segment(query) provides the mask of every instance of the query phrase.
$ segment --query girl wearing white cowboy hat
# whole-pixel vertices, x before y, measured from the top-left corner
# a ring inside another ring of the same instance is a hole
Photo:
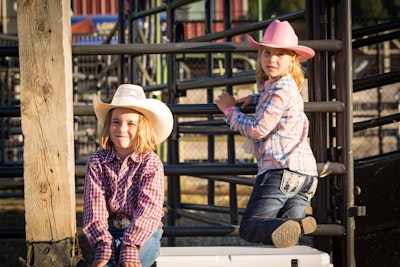
[[[315,158],[307,141],[309,123],[304,111],[304,105],[300,92],[304,77],[300,62],[312,58],[315,53],[310,47],[298,45],[298,38],[290,24],[286,21],[275,20],[267,28],[261,42],[256,42],[252,37],[248,36],[248,42],[254,48],[258,49],[258,57],[256,69],[256,79],[259,92],[237,100],[232,96],[226,93],[221,94],[215,101],[216,105],[225,115],[224,119],[232,130],[238,131],[251,141],[244,143],[246,150],[254,155],[257,160],[258,172],[253,191],[241,220],[240,231],[241,237],[250,242],[270,244],[279,247],[288,247],[297,244],[302,235],[312,233],[316,228],[316,220],[312,217],[305,217],[305,211],[315,193],[318,181],[318,176]],[[244,108],[250,104],[256,104],[255,116],[249,116],[241,112],[240,108]],[[239,108],[235,104],[241,104]]]
[[[121,266],[126,263],[132,266],[147,267],[151,266],[159,254],[160,242],[162,235],[162,224],[164,196],[164,171],[162,162],[154,151],[159,143],[163,142],[170,135],[173,125],[172,113],[166,105],[158,100],[146,98],[142,87],[130,84],[122,84],[118,88],[110,104],[104,103],[95,95],[93,100],[94,110],[100,126],[99,133],[99,139],[101,148],[92,154],[87,163],[84,194],[83,230],[91,246],[95,247],[95,255],[91,266]]]

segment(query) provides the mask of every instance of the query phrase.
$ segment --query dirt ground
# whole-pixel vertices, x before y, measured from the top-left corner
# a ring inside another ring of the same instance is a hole
[[[390,230],[377,232],[372,234],[356,237],[355,242],[355,251],[356,265],[363,267],[393,267],[400,266],[400,228],[395,228]],[[9,198],[5,199],[0,199],[0,228],[6,228],[11,229],[15,227],[24,227],[24,219],[23,200],[19,198]],[[25,239],[0,239],[0,266],[11,267],[23,266],[19,259],[26,258],[26,246]],[[190,237],[185,238],[177,238],[177,245],[182,246],[200,246],[215,245],[219,246],[230,245],[249,245],[238,237],[200,237],[196,238]],[[89,266],[88,262],[90,262],[93,254],[93,250],[88,245],[84,237],[80,237],[79,241],[85,261],[81,266]],[[77,222],[78,228],[82,223],[82,216],[80,210],[81,202],[78,198],[77,203]],[[183,220],[178,221],[180,225],[189,224],[193,225],[193,221],[187,221]],[[167,240],[163,239],[162,242],[165,247]]]

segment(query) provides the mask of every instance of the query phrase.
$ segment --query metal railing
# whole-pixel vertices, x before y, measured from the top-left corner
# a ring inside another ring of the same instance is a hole
[[[119,56],[117,67],[120,71],[119,81],[123,82],[126,78],[133,82],[137,80],[137,74],[127,60],[134,64],[136,58],[146,55],[164,55],[166,62],[166,77],[157,78],[157,84],[145,86],[145,92],[164,92],[168,101],[168,105],[174,115],[176,123],[172,134],[168,141],[167,158],[165,166],[165,173],[168,177],[168,193],[165,205],[168,211],[168,222],[164,229],[164,236],[169,237],[169,245],[174,245],[175,237],[190,236],[221,236],[238,235],[238,224],[243,210],[237,206],[237,185],[252,186],[257,169],[253,163],[238,163],[235,157],[235,133],[228,129],[218,116],[219,112],[213,103],[212,94],[215,87],[222,87],[231,92],[233,86],[254,83],[254,71],[232,73],[232,54],[253,52],[246,43],[230,42],[230,38],[237,35],[265,29],[272,19],[247,24],[234,28],[230,28],[230,6],[226,5],[225,31],[212,33],[209,27],[203,36],[180,42],[173,42],[165,44],[132,43],[112,45],[105,44],[93,46],[76,45],[72,49],[73,56],[102,55],[112,55]],[[351,23],[349,1],[342,1],[332,7],[325,1],[315,1],[307,0],[306,10],[273,18],[284,20],[306,22],[308,41],[300,42],[315,49],[319,56],[308,66],[309,88],[309,102],[305,103],[305,110],[310,117],[310,140],[318,162],[318,170],[322,171],[327,161],[331,162],[327,170],[329,175],[320,181],[317,193],[312,205],[319,224],[317,231],[313,234],[316,247],[324,251],[331,253],[335,266],[354,266],[354,216],[364,215],[365,209],[354,205],[354,172],[351,142],[354,131],[400,121],[398,114],[352,124],[352,93],[358,91],[400,81],[400,72],[396,71],[353,81],[351,71],[352,49],[358,47],[399,37],[398,31],[378,37],[371,37],[353,42],[352,39],[383,30],[392,30],[399,25],[398,21],[352,32],[348,27]],[[110,36],[118,32],[124,32],[124,18],[128,18],[130,29],[134,20],[167,11],[168,27],[168,40],[175,40],[175,10],[194,1],[166,1],[160,6],[150,8],[145,11],[130,10],[128,15],[121,17]],[[183,133],[195,133],[207,136],[208,150],[206,163],[184,163],[179,161],[179,140],[178,135]],[[191,80],[177,81],[177,55],[182,53],[205,54],[207,76]],[[191,176],[206,180],[208,184],[208,203],[204,205],[182,202],[180,194],[180,176]],[[183,91],[207,89],[207,103],[195,104],[179,104],[178,100]],[[214,159],[215,135],[227,135],[228,154],[226,163],[216,163]],[[217,206],[214,202],[216,181],[229,183],[230,206]],[[217,76],[212,74],[213,66],[212,61],[214,53],[224,53],[225,75]],[[23,177],[23,165],[0,166],[0,177]],[[182,216],[211,224],[200,227],[176,226],[176,218]],[[0,106],[0,118],[20,117],[19,106]],[[74,105],[74,116],[94,116],[93,108],[89,105]],[[217,221],[211,216],[202,215],[191,211],[222,212],[230,215],[230,221]],[[24,236],[24,229],[0,229],[0,237],[5,238]],[[18,57],[18,46],[0,47],[0,56]],[[203,115],[207,120],[188,122],[178,122],[181,116],[198,116]],[[78,163],[75,176],[83,178],[85,174],[85,167]],[[340,62],[344,65],[333,74],[332,61]],[[332,21],[338,21],[334,33],[330,32]],[[205,23],[210,26],[213,21],[208,13]],[[254,106],[250,106],[243,112],[254,113]],[[331,8],[335,9],[336,18],[330,18]],[[320,21],[321,16],[326,18],[326,24],[322,27]],[[129,33],[131,41],[136,33]],[[213,42],[223,38],[224,42]]]

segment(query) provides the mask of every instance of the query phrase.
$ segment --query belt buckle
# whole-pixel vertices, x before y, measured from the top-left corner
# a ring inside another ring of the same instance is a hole
[[[129,224],[130,226],[130,220],[128,218],[125,218],[121,219],[114,219],[113,222],[113,226],[116,228],[120,229],[124,229],[128,228]]]

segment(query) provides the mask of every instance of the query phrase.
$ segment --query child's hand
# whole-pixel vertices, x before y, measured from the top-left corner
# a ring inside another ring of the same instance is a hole
[[[125,267],[141,267],[143,266],[139,263],[133,263],[125,262],[127,263],[122,263],[122,266]]]
[[[241,108],[242,109],[246,108],[248,105],[252,104],[253,100],[251,96],[250,95],[245,97],[244,97],[237,100],[235,101],[238,103],[242,103]]]
[[[93,260],[93,261],[91,266],[94,267],[101,267],[105,266],[108,262],[108,260],[102,259],[97,259]]]
[[[223,113],[227,107],[234,106],[236,105],[236,101],[234,97],[229,94],[225,92],[224,92],[220,95],[219,95],[215,101],[215,103],[220,111]]]

